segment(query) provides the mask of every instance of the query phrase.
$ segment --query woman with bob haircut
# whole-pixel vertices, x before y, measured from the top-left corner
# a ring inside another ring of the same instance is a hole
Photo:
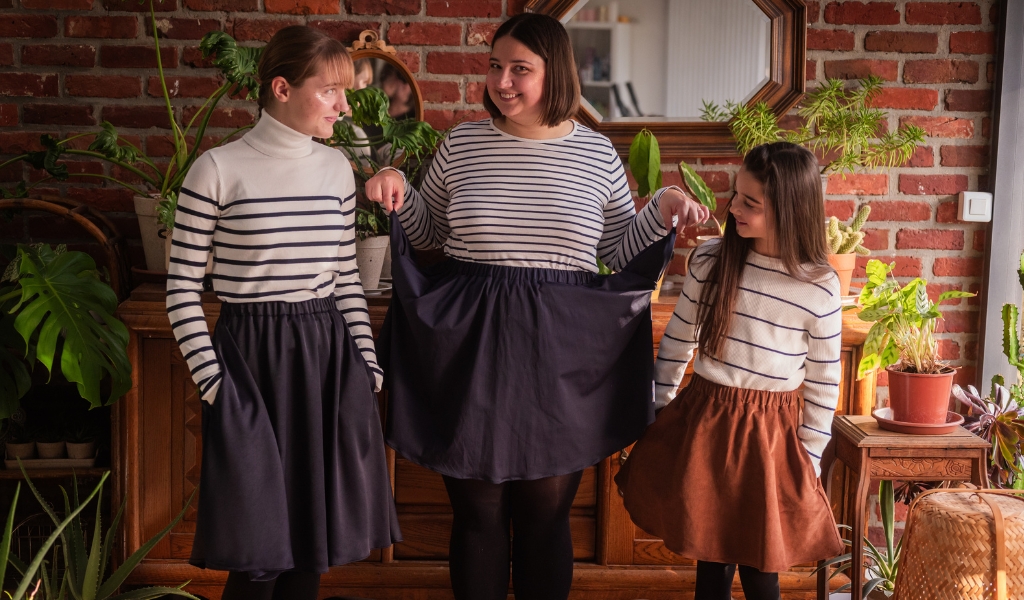
[[[609,139],[570,119],[578,107],[579,88],[569,36],[558,21],[546,15],[522,14],[503,23],[495,33],[486,84],[485,105],[493,118],[459,125],[444,140],[418,192],[396,171],[383,170],[366,184],[368,198],[382,203],[392,214],[394,296],[379,344],[390,396],[386,433],[388,443],[411,461],[441,473],[454,510],[449,569],[455,598],[462,600],[506,599],[510,560],[516,598],[564,600],[569,592],[574,565],[568,515],[584,469],[633,442],[653,418],[653,365],[649,295],[672,253],[672,230],[707,219],[708,211],[676,189],[660,189],[645,208],[636,214],[621,161]],[[428,269],[419,269],[412,259],[413,249],[442,247],[449,260]],[[596,256],[619,273],[599,277]]]
[[[203,400],[201,492],[191,564],[229,572],[222,600],[316,600],[321,576],[331,566],[354,562],[400,539],[385,458],[375,392],[382,385],[354,251],[355,184],[352,170],[342,153],[312,140],[331,137],[338,116],[348,108],[344,91],[353,81],[353,64],[343,44],[305,26],[291,26],[278,31],[266,46],[258,66],[261,118],[241,139],[207,152],[195,162],[181,189],[174,228],[167,291],[167,308],[173,332]],[[223,305],[211,341],[200,299],[207,257],[213,252],[213,287]]]

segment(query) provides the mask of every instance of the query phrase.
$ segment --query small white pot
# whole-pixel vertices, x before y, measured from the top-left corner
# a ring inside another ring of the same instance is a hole
[[[159,236],[159,232],[162,228],[157,217],[157,207],[160,199],[144,196],[134,196],[135,211],[138,219],[146,262],[147,270],[154,271],[166,270],[168,259],[166,253],[166,241]]]
[[[61,441],[62,442],[36,442],[36,447],[40,459],[58,459],[66,457],[66,447],[65,442]]]
[[[95,457],[95,442],[85,442],[79,443],[71,442],[67,442],[67,454],[70,459],[89,459]]]
[[[6,459],[17,459],[19,458],[25,460],[34,458],[36,454],[36,446],[35,442],[18,443],[6,442]]]
[[[361,239],[357,236],[356,241],[356,257],[361,284],[364,290],[378,290],[385,256],[389,242],[389,236],[378,236]]]

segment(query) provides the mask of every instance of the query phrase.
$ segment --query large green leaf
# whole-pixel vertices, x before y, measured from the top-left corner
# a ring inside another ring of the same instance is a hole
[[[139,159],[139,155],[137,151],[133,146],[127,145],[122,145],[119,140],[117,130],[111,123],[104,121],[101,125],[101,129],[96,135],[93,141],[88,148],[90,151],[98,152],[108,158],[121,162],[130,164],[134,163]]]
[[[660,148],[654,135],[648,129],[642,129],[634,138],[630,147],[628,160],[631,172],[638,185],[637,194],[641,197],[646,197],[661,186],[660,155]]]
[[[234,84],[231,94],[237,94],[245,90],[247,100],[257,100],[260,90],[257,74],[259,60],[264,47],[239,47],[233,37],[222,31],[211,31],[204,36],[200,43],[200,49],[204,57],[214,56],[213,65],[221,71],[227,81]]]
[[[684,181],[699,202],[710,210],[715,211],[717,207],[717,200],[713,192],[696,171],[684,161],[680,161],[679,165],[679,169]]]
[[[44,150],[28,153],[24,159],[28,163],[35,168],[43,170],[56,179],[62,181],[68,179],[68,170],[66,164],[57,164],[57,161],[65,148],[59,143],[57,139],[47,134],[42,134],[41,140]]]
[[[128,330],[113,314],[118,301],[112,289],[100,280],[93,260],[82,252],[71,252],[43,258],[37,263],[24,248],[20,246],[22,295],[16,307],[15,327],[27,344],[35,338],[37,359],[52,373],[59,339],[64,339],[60,358],[60,368],[65,378],[76,383],[81,396],[95,406],[104,405],[100,390],[101,381],[108,375],[111,380],[111,391],[105,403],[113,402],[131,388],[131,366],[127,356]]]
[[[354,123],[361,127],[376,125],[381,126],[393,120],[388,113],[389,103],[388,97],[380,88],[368,87],[358,90],[346,90],[346,96],[351,109],[351,117]]]

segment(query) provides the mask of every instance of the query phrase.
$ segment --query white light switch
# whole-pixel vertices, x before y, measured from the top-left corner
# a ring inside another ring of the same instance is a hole
[[[958,212],[959,220],[971,222],[989,222],[992,218],[992,194],[987,192],[967,191],[959,192]]]

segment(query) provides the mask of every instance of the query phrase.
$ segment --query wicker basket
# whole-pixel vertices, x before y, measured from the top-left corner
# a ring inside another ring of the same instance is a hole
[[[1013,491],[993,490],[937,489],[922,493],[912,505],[904,538],[901,564],[895,587],[894,600],[1004,600],[1024,598],[1024,500]]]

